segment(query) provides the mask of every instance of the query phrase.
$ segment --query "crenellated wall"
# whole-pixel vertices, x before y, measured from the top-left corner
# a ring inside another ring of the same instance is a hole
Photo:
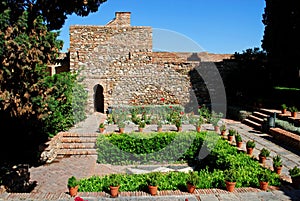
[[[181,53],[159,52],[152,52],[152,28],[144,26],[130,26],[130,12],[117,12],[115,19],[104,26],[81,26],[75,25],[70,27],[70,71],[79,71],[84,78],[89,94],[89,99],[88,108],[89,112],[99,111],[104,112],[109,106],[116,105],[138,105],[159,104],[161,98],[166,99],[165,103],[187,105],[191,100],[191,90],[194,90],[193,82],[196,83],[197,87],[204,88],[203,81],[195,81],[196,78],[191,79],[191,72],[197,68],[201,67],[201,61],[221,61],[225,58],[230,58],[231,55],[210,54],[205,52],[199,53]],[[209,100],[207,90],[203,89],[197,89],[197,96],[202,97],[201,100]]]

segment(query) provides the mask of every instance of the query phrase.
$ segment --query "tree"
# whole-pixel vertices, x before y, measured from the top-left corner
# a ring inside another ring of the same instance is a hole
[[[23,13],[24,11],[28,11],[28,21],[30,25],[38,16],[42,16],[42,19],[46,24],[49,30],[57,30],[61,28],[67,18],[67,15],[70,15],[74,13],[79,16],[86,16],[94,12],[98,11],[99,6],[107,0],[70,0],[72,1],[64,0],[5,0],[1,0],[0,13],[2,13],[9,8],[12,12],[10,14],[10,22],[15,23]]]
[[[35,159],[31,156],[37,156],[36,152],[39,144],[43,143],[49,136],[57,134],[52,132],[57,132],[73,125],[76,117],[70,116],[72,104],[72,86],[78,88],[74,90],[84,90],[72,82],[76,79],[71,76],[55,76],[50,80],[47,71],[47,65],[55,62],[62,45],[62,41],[57,40],[58,33],[49,30],[42,16],[37,16],[34,20],[30,19],[30,12],[24,11],[14,16],[15,11],[9,8],[0,13],[0,120],[0,126],[2,130],[7,132],[1,132],[0,152],[4,153],[1,157],[5,156],[7,160],[18,159]],[[83,108],[75,108],[81,113]],[[83,103],[74,98],[73,100],[79,103]],[[64,120],[58,124],[58,120]],[[17,154],[12,156],[12,152]]]
[[[224,62],[224,66],[228,65],[228,70],[231,69],[226,77],[225,76],[224,82],[227,94],[230,97],[235,97],[231,100],[236,102],[234,104],[244,104],[244,101],[249,102],[251,98],[265,96],[270,92],[270,87],[269,72],[266,66],[266,53],[257,47],[252,49],[247,49],[241,53],[236,52],[229,63]],[[229,97],[229,102],[231,101]]]
[[[266,0],[266,6],[264,12],[262,21],[265,26],[264,34],[262,42],[262,48],[267,52],[270,69],[272,72],[273,79],[275,79],[277,85],[281,79],[283,79],[280,84],[285,83],[295,84],[295,82],[299,81],[299,72],[300,68],[298,59],[300,56],[300,37],[299,39],[300,31],[300,7],[297,1],[291,0],[286,1],[280,0]]]

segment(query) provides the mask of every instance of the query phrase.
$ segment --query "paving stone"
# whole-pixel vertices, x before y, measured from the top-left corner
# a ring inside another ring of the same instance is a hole
[[[188,170],[192,167],[184,166],[155,166],[146,168],[141,166],[117,166],[106,164],[96,164],[97,156],[73,157],[63,158],[59,162],[43,166],[30,168],[31,180],[38,182],[38,186],[34,189],[35,194],[31,194],[30,197],[23,197],[24,200],[45,200],[45,195],[50,200],[61,200],[65,201],[72,200],[67,193],[67,180],[72,174],[79,178],[84,178],[96,175],[104,175],[114,173],[124,173],[128,170],[141,171],[150,171],[159,168],[163,171],[172,169],[173,171]],[[248,201],[267,200],[300,200],[300,190],[291,189],[287,189],[274,190],[267,192],[250,192],[239,191],[243,193],[229,193],[223,190],[206,189],[196,190],[201,193],[193,195],[189,195],[184,192],[180,195],[164,196],[124,196],[116,198],[112,198],[103,196],[90,196],[82,197],[86,200],[161,200],[168,201],[179,200],[185,200],[186,198],[190,201],[198,200],[205,201],[219,201],[226,200],[233,201],[244,200]],[[255,157],[259,152],[260,148],[265,147],[272,151],[272,155],[279,154],[283,157],[284,168],[281,175],[285,175],[289,180],[288,168],[294,167],[295,164],[299,164],[300,156],[284,149],[276,144],[263,138],[265,135],[260,132],[255,130],[248,126],[232,120],[228,120],[228,126],[238,129],[242,136],[244,142],[250,139],[256,140],[258,146],[255,150]],[[98,122],[106,118],[98,114],[93,114],[85,121],[74,127],[71,131],[86,133],[92,133],[97,134]],[[0,200],[9,200],[6,198],[15,198],[12,200],[21,200],[23,196],[16,194],[0,193]],[[117,127],[114,125],[107,127],[107,132],[117,131]],[[156,130],[156,126],[150,125],[145,131],[152,131]],[[138,127],[132,125],[127,128],[129,132]],[[167,125],[163,129],[177,129],[171,125]],[[212,126],[208,124],[202,127],[213,130]],[[185,126],[184,129],[194,129],[194,126]],[[267,165],[271,165],[271,157],[267,161]],[[46,195],[50,192],[55,193],[52,195]],[[242,149],[245,150],[245,143]]]
[[[200,197],[201,201],[219,201],[219,198],[215,195],[209,194],[211,195],[200,195]]]
[[[218,194],[217,196],[220,201],[232,201],[234,200],[237,201],[241,199],[236,195],[234,193],[230,193],[228,194]]]

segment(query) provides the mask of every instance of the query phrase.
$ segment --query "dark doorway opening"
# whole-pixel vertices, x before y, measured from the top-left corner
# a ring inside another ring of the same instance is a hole
[[[104,113],[104,102],[103,87],[99,84],[98,84],[94,86],[94,105],[95,111],[99,112]]]

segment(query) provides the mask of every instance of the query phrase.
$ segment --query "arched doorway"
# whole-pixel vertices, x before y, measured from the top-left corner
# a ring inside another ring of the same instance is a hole
[[[94,108],[96,112],[99,112],[104,113],[104,102],[103,87],[99,84],[98,84],[94,86]]]

